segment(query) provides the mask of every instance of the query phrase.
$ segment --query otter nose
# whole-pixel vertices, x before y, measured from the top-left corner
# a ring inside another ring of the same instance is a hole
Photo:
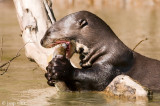
[[[40,43],[43,47],[43,38],[40,42]]]

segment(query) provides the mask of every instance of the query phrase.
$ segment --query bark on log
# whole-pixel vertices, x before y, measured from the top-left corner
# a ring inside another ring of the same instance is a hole
[[[149,89],[142,86],[142,85],[130,77],[126,75],[118,75],[118,76],[114,78],[112,82],[108,85],[104,91],[104,93],[108,96],[112,97],[125,98],[131,100],[147,100],[153,97],[153,94],[151,93],[152,94],[148,93],[153,91],[147,90]]]
[[[18,20],[22,31],[22,37],[25,44],[26,44],[25,49],[25,53],[28,58],[33,59],[43,70],[47,70],[45,69],[48,64],[47,59],[48,56],[53,53],[54,49],[48,49],[44,48],[40,45],[40,41],[44,35],[46,30],[52,25],[50,24],[54,24],[55,20],[52,9],[51,8],[51,0],[13,0],[16,8]]]

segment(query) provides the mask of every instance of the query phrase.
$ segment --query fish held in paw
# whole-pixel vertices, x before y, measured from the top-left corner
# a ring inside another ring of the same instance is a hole
[[[67,91],[69,90],[64,81],[58,81],[53,79],[51,75],[52,75],[50,71],[49,72],[49,68],[53,68],[54,66],[51,65],[52,61],[52,59],[57,58],[65,57],[69,59],[70,59],[75,52],[75,49],[76,45],[74,41],[70,41],[72,42],[63,43],[63,42],[60,44],[55,45],[54,49],[54,53],[48,56],[48,62],[49,64],[47,68],[45,69],[47,69],[47,73],[45,73],[45,77],[46,77],[48,81],[47,83],[51,86],[55,86],[57,89],[57,91]]]

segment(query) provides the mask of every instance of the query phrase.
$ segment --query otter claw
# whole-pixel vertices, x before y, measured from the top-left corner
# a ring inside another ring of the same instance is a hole
[[[54,80],[50,80],[46,82],[49,84],[47,85],[54,86],[55,86],[55,81]]]
[[[87,68],[92,66],[93,65],[89,62],[85,63],[80,62],[80,66],[83,68]]]

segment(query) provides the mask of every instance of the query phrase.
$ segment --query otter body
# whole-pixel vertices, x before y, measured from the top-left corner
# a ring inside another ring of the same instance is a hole
[[[65,40],[73,40],[79,44],[85,45],[80,47],[76,50],[80,55],[82,69],[74,68],[71,64],[69,60],[64,57],[58,58],[55,57],[50,64],[51,67],[47,68],[48,72],[46,78],[56,80],[65,81],[67,86],[72,90],[93,90],[100,91],[104,90],[109,83],[118,75],[124,74],[127,75],[141,83],[144,86],[152,90],[160,90],[160,61],[148,58],[137,53],[128,48],[115,34],[107,24],[101,19],[95,15],[89,12],[85,11],[81,11],[69,15],[65,17],[58,21],[48,29],[45,35],[41,41],[41,45],[45,47],[53,47],[57,39],[62,41]]]

